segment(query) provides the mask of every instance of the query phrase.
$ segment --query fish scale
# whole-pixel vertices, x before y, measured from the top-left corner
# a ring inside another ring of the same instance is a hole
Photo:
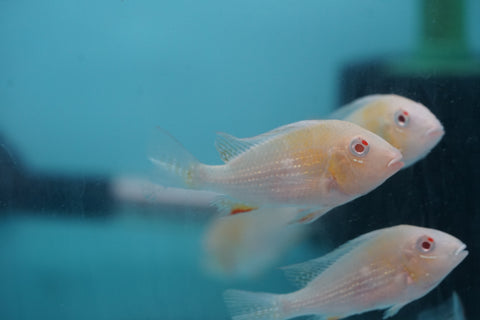
[[[312,309],[328,310],[328,305],[334,302],[336,306],[342,305],[349,306],[363,294],[367,294],[379,287],[381,287],[392,280],[390,275],[396,270],[392,268],[385,268],[378,266],[369,269],[368,274],[363,274],[355,273],[347,276],[341,279],[336,283],[332,285],[330,289],[326,289],[312,294],[310,288],[306,288],[306,292],[299,291],[298,295],[310,296],[309,298],[303,301],[298,305],[293,305],[292,308],[297,310],[314,308]],[[316,286],[323,286],[319,282]]]
[[[282,141],[278,141],[270,146],[268,150],[260,154],[252,154],[249,158],[246,154],[244,159],[237,158],[228,163],[225,168],[211,167],[207,169],[212,171],[207,175],[211,177],[207,183],[209,185],[225,184],[223,190],[227,193],[232,193],[241,192],[247,188],[256,195],[269,196],[275,199],[284,199],[286,195],[295,200],[306,196],[306,192],[310,190],[316,191],[312,184],[312,180],[316,180],[314,174],[323,174],[325,165],[325,161],[318,160],[318,153],[311,149],[306,151],[300,150],[297,155],[289,155],[288,149]]]

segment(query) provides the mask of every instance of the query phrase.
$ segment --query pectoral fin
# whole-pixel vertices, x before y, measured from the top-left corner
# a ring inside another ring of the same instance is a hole
[[[328,208],[323,208],[319,209],[317,208],[311,209],[299,210],[297,217],[289,224],[308,224],[313,222],[319,218],[324,214],[330,210],[332,208],[326,207]]]
[[[402,307],[406,305],[406,303],[400,303],[395,305],[394,305],[388,309],[384,312],[383,319],[386,319],[392,317],[397,314]]]
[[[307,120],[303,121],[297,122],[283,126],[257,136],[248,138],[240,138],[221,132],[217,133],[217,137],[215,144],[221,158],[224,162],[228,162],[250,149],[267,141],[283,135],[285,135],[293,131],[317,124],[319,120]]]
[[[212,203],[222,215],[233,215],[252,211],[258,209],[257,206],[241,202],[226,196],[220,196]]]

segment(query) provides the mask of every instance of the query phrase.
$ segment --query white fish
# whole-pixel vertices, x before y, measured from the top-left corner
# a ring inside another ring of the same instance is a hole
[[[425,295],[435,287],[467,256],[466,245],[451,235],[437,230],[405,225],[400,225],[371,232],[356,238],[323,257],[304,263],[285,268],[287,276],[305,287],[292,293],[284,294],[258,293],[234,290],[227,290],[224,295],[225,301],[234,320],[247,320],[288,319],[305,315],[315,315],[320,319],[339,319],[372,310],[385,309],[384,319],[395,315],[404,305]]]
[[[231,214],[250,211],[259,207],[297,207],[304,210],[299,214],[298,221],[310,222],[332,208],[352,200],[376,188],[403,166],[401,153],[379,136],[350,122],[335,120],[313,120],[298,122],[281,127],[253,138],[240,139],[221,133],[216,143],[217,149],[226,163],[222,165],[208,165],[200,163],[169,135],[164,133],[159,136],[156,149],[150,158],[159,168],[181,179],[189,187],[228,195],[218,203],[228,208]]]
[[[401,96],[390,94],[377,94],[363,97],[356,100],[334,112],[330,117],[352,122],[379,135],[402,152],[406,168],[413,164],[427,155],[438,143],[444,135],[444,128],[440,122],[431,111],[422,104]]]

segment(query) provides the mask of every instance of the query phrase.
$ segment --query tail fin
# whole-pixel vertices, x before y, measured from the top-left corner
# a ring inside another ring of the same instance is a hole
[[[192,155],[172,136],[166,131],[156,126],[148,154],[149,159],[160,171],[162,184],[168,184],[172,186],[193,188],[197,188],[198,178],[196,174],[201,163]]]
[[[267,293],[242,291],[238,290],[227,290],[224,294],[224,299],[233,320],[278,320],[283,319],[281,312],[281,307],[278,295]]]

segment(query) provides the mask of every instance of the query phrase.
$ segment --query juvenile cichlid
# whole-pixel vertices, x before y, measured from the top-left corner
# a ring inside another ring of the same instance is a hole
[[[305,287],[297,291],[287,294],[258,293],[234,290],[227,290],[224,295],[225,301],[234,320],[256,320],[287,319],[307,315],[314,315],[319,319],[339,319],[377,309],[387,309],[383,318],[388,318],[394,315],[405,305],[424,296],[435,287],[467,256],[466,245],[451,235],[437,230],[405,225],[400,225],[394,227],[376,230],[356,238],[323,257],[304,263],[285,268],[287,277]]]
[[[376,188],[403,166],[401,153],[379,136],[350,122],[335,120],[313,120],[293,123],[252,138],[241,139],[221,133],[215,144],[225,165],[208,165],[200,163],[167,134],[160,135],[157,151],[151,156],[151,160],[161,169],[181,179],[188,187],[216,192],[227,195],[218,205],[225,206],[231,214],[250,211],[259,207],[296,207],[301,209],[297,221],[310,222],[332,208],[352,200]]]
[[[406,167],[425,157],[438,143],[444,135],[444,128],[440,122],[431,111],[422,104],[401,96],[390,94],[387,95],[378,94],[362,97],[339,109],[332,114],[331,118],[339,119],[352,122],[380,136],[402,152],[404,162]]]
[[[213,220],[205,233],[203,244],[205,255],[205,265],[211,273],[217,276],[231,278],[251,278],[262,273],[280,259],[284,252],[296,244],[308,234],[303,228],[286,227],[295,216],[296,211],[291,208],[284,207],[276,208],[259,209],[252,212],[226,217],[219,217]]]

